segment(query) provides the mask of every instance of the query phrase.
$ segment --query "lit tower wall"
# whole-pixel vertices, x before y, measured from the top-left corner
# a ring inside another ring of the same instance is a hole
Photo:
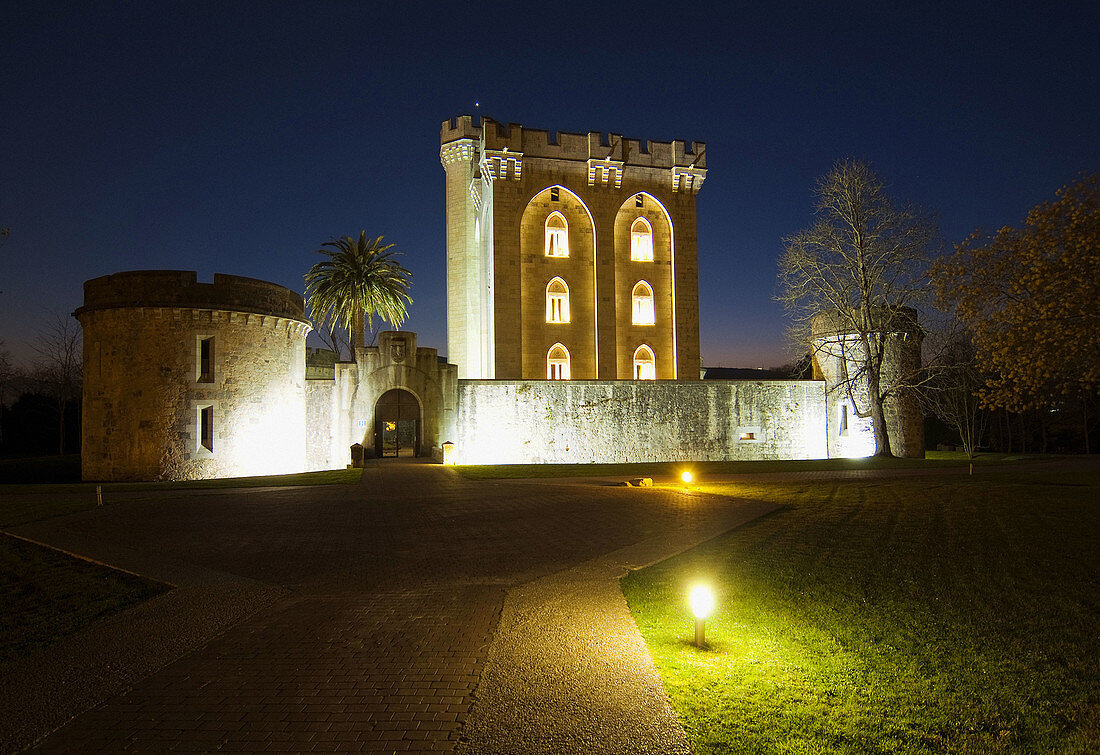
[[[865,362],[866,350],[851,326],[851,318],[835,313],[822,313],[811,322],[814,380],[825,380],[828,453],[829,457],[862,457],[874,455],[876,448],[868,402],[869,384],[862,366]],[[907,307],[891,308],[875,308],[873,315],[883,334],[884,348],[880,378],[883,386],[901,386],[884,402],[883,410],[892,453],[898,457],[924,458],[923,416],[915,390],[911,386],[920,369],[922,333],[915,310]]]
[[[491,293],[490,234],[482,232],[482,226],[491,230],[491,186],[485,187],[480,179],[477,162],[480,151],[480,134],[467,119],[446,134],[439,154],[446,173],[447,344],[449,362],[458,366],[458,378],[490,378],[494,376],[491,354],[493,326]]]
[[[274,283],[215,273],[212,283],[199,283],[193,271],[136,271],[104,276],[84,283],[84,303],[74,314],[83,328],[84,380],[82,415],[82,475],[85,480],[175,480],[292,473],[305,470],[305,338],[310,329],[300,295]]]
[[[607,133],[555,133],[461,115],[441,125],[441,156],[446,173],[448,332],[448,359],[459,367],[459,378],[542,379],[558,374],[569,379],[607,380],[643,378],[697,380],[700,376],[696,196],[706,176],[705,144],[698,142],[645,142]],[[639,256],[634,234],[644,234],[649,256]],[[558,360],[567,363],[561,372],[553,366]]]

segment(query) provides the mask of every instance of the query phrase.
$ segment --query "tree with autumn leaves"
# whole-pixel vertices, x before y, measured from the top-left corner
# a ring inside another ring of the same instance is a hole
[[[1055,200],[1042,203],[1030,211],[1021,228],[1004,227],[991,237],[977,231],[957,246],[953,255],[938,262],[933,269],[941,306],[953,309],[970,333],[978,358],[984,362],[987,379],[980,393],[985,405],[1017,412],[1055,407],[1065,399],[1093,399],[1100,391],[1100,183],[1094,174],[1058,190]]]

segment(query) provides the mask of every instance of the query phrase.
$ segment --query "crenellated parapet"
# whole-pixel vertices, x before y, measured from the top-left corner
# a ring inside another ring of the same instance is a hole
[[[259,315],[264,318],[280,318],[308,325],[304,311],[304,302],[301,295],[282,286],[258,279],[215,273],[211,283],[198,282],[196,271],[145,270],[122,272],[89,280],[84,283],[84,304],[75,312],[77,316],[90,311],[121,308],[128,309],[205,310],[242,315]]]
[[[627,138],[620,134],[597,132],[583,134],[527,128],[515,123],[502,124],[483,116],[477,123],[472,116],[464,115],[443,122],[441,129],[441,160],[444,165],[463,159],[480,160],[493,180],[511,179],[517,180],[521,177],[523,160],[540,159],[576,161],[586,163],[589,186],[621,187],[624,171],[639,168],[667,171],[668,186],[675,192],[698,192],[706,175],[706,145],[702,142],[675,140],[669,142],[649,141]]]
[[[448,356],[463,378],[539,378],[550,374],[549,354],[567,355],[572,379],[625,378],[654,370],[657,379],[688,379],[699,374],[696,200],[707,174],[705,143],[697,141],[647,141],[596,131],[585,133],[555,132],[465,115],[441,123],[440,156],[446,175]],[[549,315],[548,285],[556,280],[555,301],[568,302],[569,315]],[[640,311],[652,305],[652,316]]]

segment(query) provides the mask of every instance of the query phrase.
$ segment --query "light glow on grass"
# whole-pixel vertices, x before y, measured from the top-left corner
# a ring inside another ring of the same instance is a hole
[[[632,573],[622,580],[623,593],[696,754],[738,752],[1091,752],[1099,735],[1092,709],[1100,689],[1095,672],[1095,637],[1100,635],[1100,585],[1090,576],[1100,570],[1095,534],[1100,527],[1100,472],[1069,473],[1061,469],[988,472],[984,476],[833,481],[709,483],[704,489],[713,494],[783,503],[781,510],[663,562]],[[708,618],[707,652],[701,653],[684,633],[684,585],[703,571],[723,599],[722,609]]]
[[[686,484],[690,484],[694,478],[692,472],[689,470],[684,470],[681,475],[681,480]]]

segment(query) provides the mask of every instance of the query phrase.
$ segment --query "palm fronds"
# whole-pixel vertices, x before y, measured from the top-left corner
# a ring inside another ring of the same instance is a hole
[[[407,315],[407,305],[413,301],[407,292],[412,274],[393,259],[398,252],[392,250],[395,244],[384,244],[382,235],[370,242],[363,230],[358,239],[346,236],[325,243],[315,252],[328,258],[313,265],[305,275],[306,297],[312,317],[319,329],[330,323],[348,328],[354,346],[362,345],[366,327],[377,316],[394,327],[400,327]]]

